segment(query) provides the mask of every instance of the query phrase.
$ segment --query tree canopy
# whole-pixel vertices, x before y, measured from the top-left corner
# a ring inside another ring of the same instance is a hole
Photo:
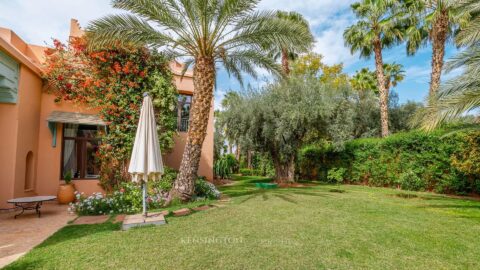
[[[226,125],[228,130],[243,141],[248,143],[252,150],[267,153],[272,157],[276,170],[277,179],[281,181],[293,181],[293,171],[297,152],[304,143],[306,138],[327,138],[340,148],[343,141],[351,138],[353,126],[353,107],[349,105],[351,92],[348,86],[337,87],[322,82],[316,77],[295,77],[269,84],[261,89],[252,89],[238,96],[235,103],[231,103],[222,114],[222,122]]]

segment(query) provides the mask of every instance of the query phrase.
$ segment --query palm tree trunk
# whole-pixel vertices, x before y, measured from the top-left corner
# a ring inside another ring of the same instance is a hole
[[[183,201],[188,201],[194,193],[194,186],[200,161],[202,145],[205,138],[212,103],[215,78],[215,66],[213,58],[204,57],[197,58],[193,72],[194,92],[189,122],[189,126],[188,135],[180,167],[178,176],[169,195],[169,202],[174,198],[179,198]]]
[[[448,34],[448,14],[446,10],[443,10],[439,16],[436,19],[431,30],[430,36],[432,40],[432,68],[431,79],[430,84],[429,95],[432,96],[436,94],[440,85],[442,71],[444,62],[445,46]]]
[[[389,134],[388,119],[388,91],[385,85],[385,79],[383,67],[382,50],[381,42],[378,37],[374,42],[375,63],[376,67],[377,82],[379,90],[380,100],[380,105],[381,127],[381,136],[386,138]]]
[[[287,49],[283,48],[282,51],[281,55],[282,57],[282,69],[285,76],[288,76],[290,74],[289,61],[288,57],[288,53]]]

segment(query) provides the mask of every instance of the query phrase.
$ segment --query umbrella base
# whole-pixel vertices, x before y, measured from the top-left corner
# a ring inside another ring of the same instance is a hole
[[[149,213],[146,218],[143,214],[130,215],[126,216],[123,222],[122,227],[123,230],[127,230],[133,227],[138,227],[152,225],[162,225],[166,224],[166,222],[163,214],[161,213]]]

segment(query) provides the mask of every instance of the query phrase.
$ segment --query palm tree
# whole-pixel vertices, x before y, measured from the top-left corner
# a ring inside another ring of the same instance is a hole
[[[398,5],[398,1],[390,0],[362,0],[359,2],[352,4],[352,8],[359,21],[345,30],[344,37],[346,45],[350,47],[352,54],[359,51],[361,57],[369,58],[373,52],[375,58],[375,62],[377,82],[380,98],[381,132],[382,137],[386,137],[389,133],[388,124],[388,95],[386,85],[386,80],[383,67],[383,63],[382,50],[396,44],[401,41],[403,37],[402,26],[396,21],[397,17],[395,11]]]
[[[399,64],[395,63],[391,64],[387,63],[383,65],[383,67],[385,75],[385,86],[387,90],[387,101],[388,99],[390,90],[398,85],[398,83],[404,80],[405,76],[405,72],[403,69],[403,65]]]
[[[373,71],[371,71],[367,68],[363,68],[359,71],[357,71],[350,81],[352,88],[360,92],[360,93],[364,93],[367,91],[372,91],[378,95],[378,88],[376,82],[376,73]],[[383,68],[385,77],[385,87],[387,90],[387,101],[388,99],[388,94],[392,88],[397,86],[399,82],[403,81],[405,77],[405,72],[402,65],[395,62],[391,64],[387,63],[383,64]]]
[[[420,47],[430,42],[432,46],[431,75],[429,94],[431,96],[435,94],[440,86],[442,69],[443,70],[445,49],[446,43],[455,35],[456,31],[460,26],[465,25],[469,18],[469,11],[459,4],[465,1],[453,0],[406,0],[405,5],[408,13],[412,15],[409,19],[409,24],[406,30],[407,48],[407,54],[415,54]]]
[[[288,44],[274,44],[274,47],[269,50],[274,59],[277,60],[281,58],[282,71],[284,76],[288,76],[290,73],[290,69],[289,62],[296,59],[300,53],[304,53],[309,51],[313,44],[314,38],[310,30],[308,21],[300,14],[296,12],[277,11],[276,15],[280,19],[285,20],[292,23],[300,25],[303,27],[304,35],[309,37],[307,39],[303,40],[301,44],[295,44],[292,46]]]
[[[202,147],[206,132],[213,96],[217,63],[221,62],[226,70],[241,82],[243,71],[256,78],[255,66],[260,67],[277,74],[281,72],[279,67],[263,48],[277,44],[284,44],[292,47],[296,44],[302,44],[303,40],[311,38],[305,32],[303,26],[293,22],[279,19],[275,12],[255,11],[259,0],[112,0],[113,7],[125,10],[131,13],[116,15],[109,15],[92,22],[86,30],[91,42],[91,49],[113,46],[146,46],[153,49],[162,49],[173,56],[186,58],[184,72],[193,64],[194,95],[191,110],[188,135],[180,167],[180,171],[170,194],[170,199],[179,198],[184,201],[189,200],[193,194]]]
[[[355,74],[351,79],[350,82],[352,86],[352,88],[359,92],[360,96],[363,97],[365,93],[369,91],[373,92],[378,93],[378,90],[376,80],[376,76],[375,72],[370,71],[368,68],[362,68],[361,70],[357,70]]]
[[[457,36],[457,43],[461,45],[466,45],[469,47],[446,63],[446,69],[447,72],[460,68],[463,70],[462,74],[450,80],[440,87],[439,92],[435,95],[429,97],[426,108],[417,114],[414,120],[415,124],[420,123],[421,127],[426,130],[432,130],[441,124],[457,118],[463,115],[467,112],[480,108],[480,27],[480,5],[477,0],[468,0],[463,2],[462,7],[469,11],[472,17],[469,23],[461,30]]]

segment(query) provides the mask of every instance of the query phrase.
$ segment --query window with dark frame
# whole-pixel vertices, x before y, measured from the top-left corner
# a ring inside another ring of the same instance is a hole
[[[66,173],[70,172],[73,179],[95,179],[99,178],[99,163],[96,156],[101,140],[99,139],[101,130],[103,130],[103,127],[90,125],[74,124],[64,124],[63,127],[61,177],[63,179]]]
[[[192,100],[192,96],[191,95],[180,94],[178,95],[177,112],[177,130],[180,132],[187,132],[189,127],[189,119]]]

